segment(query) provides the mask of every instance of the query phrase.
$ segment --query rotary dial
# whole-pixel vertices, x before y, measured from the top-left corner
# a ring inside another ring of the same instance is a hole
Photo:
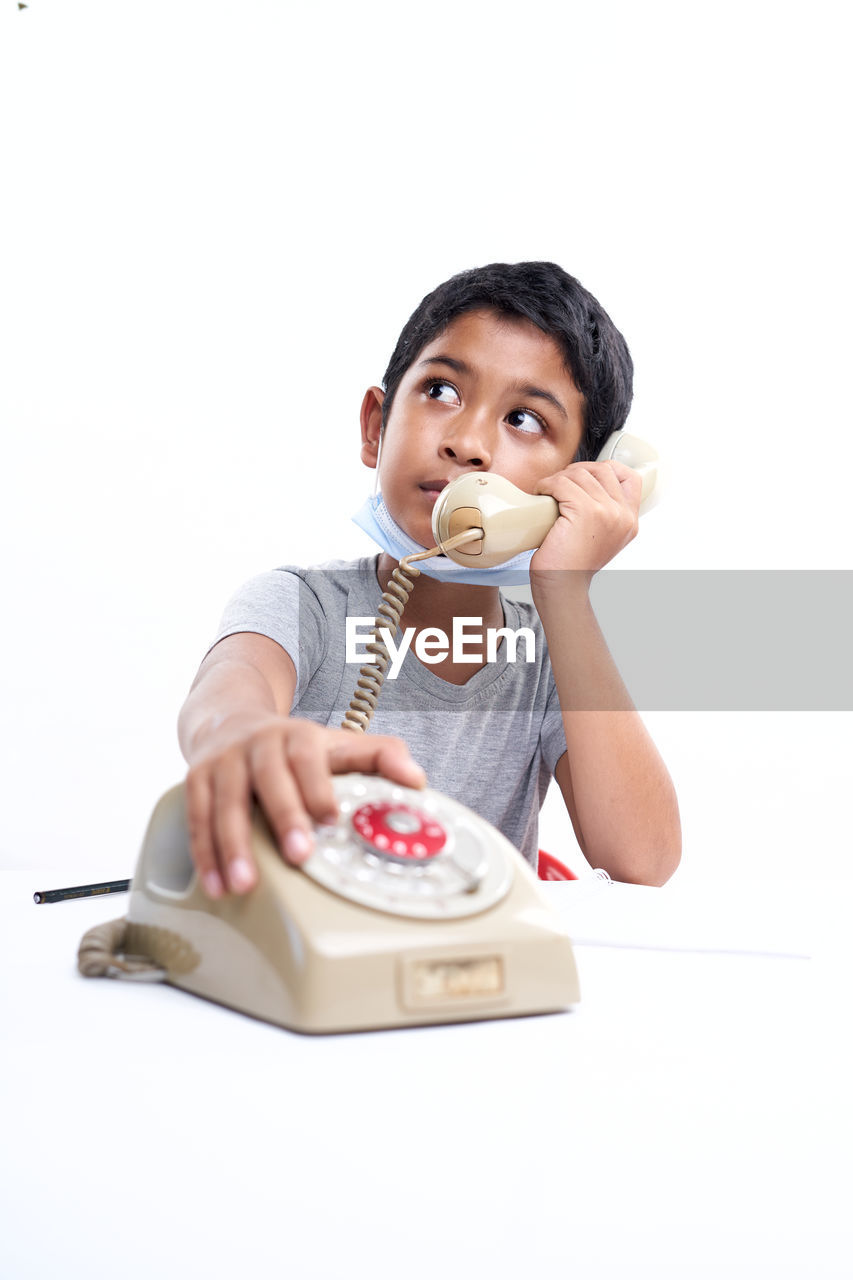
[[[340,816],[337,825],[315,827],[315,851],[304,866],[305,873],[329,890],[367,906],[394,914],[423,918],[449,918],[479,913],[505,896],[510,884],[513,847],[483,819],[449,798],[431,790],[415,791],[378,778],[352,774],[334,778]]]

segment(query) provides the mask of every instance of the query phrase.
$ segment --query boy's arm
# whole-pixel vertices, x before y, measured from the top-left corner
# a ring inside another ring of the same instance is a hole
[[[619,881],[661,885],[671,876],[680,862],[681,838],[677,800],[669,774],[632,702],[604,641],[589,599],[589,585],[595,572],[635,535],[639,492],[639,478],[620,464],[576,464],[543,483],[540,491],[552,493],[566,518],[557,524],[531,562],[532,593],[546,633],[568,747],[554,770],[584,856]]]
[[[296,686],[296,671],[290,656],[274,640],[252,633],[240,633],[221,640],[204,659],[178,719],[179,742],[189,766],[186,784],[188,825],[192,857],[207,892],[216,898],[228,889],[244,893],[255,885],[257,874],[251,852],[250,817],[252,799],[257,797],[285,858],[294,863],[305,861],[312,849],[312,821],[336,821],[337,811],[331,774],[352,771],[379,773],[406,786],[423,787],[426,778],[400,739],[328,728],[289,715]]]
[[[593,866],[604,868],[615,881],[662,885],[677,868],[681,852],[680,823],[676,796],[669,774],[628,694],[602,636],[585,590],[575,600],[565,591],[544,622],[546,633],[560,638],[549,647],[562,713],[568,751],[556,762],[555,775],[584,855]]]

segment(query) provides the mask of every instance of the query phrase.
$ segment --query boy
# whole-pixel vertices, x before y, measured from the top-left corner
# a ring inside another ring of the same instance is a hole
[[[366,523],[384,549],[377,559],[261,575],[235,595],[181,712],[178,735],[188,764],[187,799],[192,854],[209,895],[249,891],[257,880],[249,843],[250,801],[258,798],[285,858],[298,865],[312,852],[312,822],[334,822],[333,772],[376,772],[407,786],[431,785],[458,798],[498,826],[535,863],[537,814],[552,775],[559,784],[581,848],[589,861],[621,880],[662,885],[680,859],[680,825],[673,785],[612,662],[589,603],[589,581],[636,534],[640,486],[638,475],[619,463],[593,461],[607,436],[624,425],[632,395],[632,363],[624,340],[595,299],[554,263],[492,264],[452,278],[424,299],[402,331],[381,387],[368,389],[361,408],[362,461],[379,472],[383,496],[370,507]],[[431,509],[445,484],[468,471],[495,471],[528,493],[549,494],[558,501],[561,515],[529,562],[534,609],[508,601],[489,579],[437,577],[433,561],[425,560],[400,624],[425,643],[407,653],[396,679],[384,682],[371,732],[363,735],[337,729],[358,673],[345,657],[346,620],[373,615],[403,546],[432,547]],[[533,633],[534,662],[512,661],[506,637],[497,653],[485,643],[489,632],[521,623]],[[430,650],[436,627],[448,636],[464,617],[469,641],[465,653]],[[426,774],[401,740],[404,733]]]

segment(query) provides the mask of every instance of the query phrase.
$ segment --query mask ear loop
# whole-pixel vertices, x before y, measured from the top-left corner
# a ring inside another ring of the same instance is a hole
[[[384,440],[385,430],[384,425],[380,429],[375,470],[374,483],[371,498],[375,499],[379,492],[379,474],[381,458],[382,446]]]

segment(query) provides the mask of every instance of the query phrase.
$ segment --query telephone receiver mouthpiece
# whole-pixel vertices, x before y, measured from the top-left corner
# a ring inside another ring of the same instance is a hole
[[[558,518],[559,506],[549,495],[528,495],[502,476],[491,473],[467,473],[448,484],[436,500],[432,517],[432,529],[437,545],[442,546],[452,537],[470,528],[483,529],[483,535],[444,553],[460,565],[488,568],[504,563],[521,552],[537,548]]]
[[[538,548],[559,516],[558,503],[548,495],[529,495],[498,474],[471,472],[458,477],[442,490],[433,508],[432,530],[436,543],[450,559],[463,566],[489,568],[503,563],[520,553]],[[658,453],[648,442],[625,431],[618,431],[609,436],[596,461],[614,460],[625,464],[638,472],[642,481],[640,513],[644,515],[658,497]],[[444,545],[449,539],[472,528],[481,529],[483,535],[448,551]]]

